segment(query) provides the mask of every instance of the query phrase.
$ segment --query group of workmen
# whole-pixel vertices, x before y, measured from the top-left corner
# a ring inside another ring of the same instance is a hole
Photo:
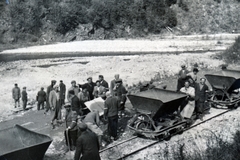
[[[108,122],[108,136],[109,140],[117,140],[118,119],[126,114],[124,112],[125,106],[127,90],[124,86],[123,82],[120,78],[119,74],[116,74],[110,84],[110,86],[104,79],[103,75],[99,75],[99,79],[94,83],[92,77],[87,78],[87,83],[83,84],[77,84],[75,80],[71,81],[71,86],[66,92],[66,86],[61,79],[59,85],[55,84],[58,82],[56,80],[52,80],[50,85],[47,87],[47,91],[45,92],[43,87],[37,94],[38,110],[44,109],[44,103],[46,100],[46,109],[44,114],[47,114],[49,110],[54,111],[53,117],[51,123],[54,130],[55,126],[61,124],[64,120],[66,123],[66,129],[64,133],[68,150],[75,151],[75,159],[79,159],[80,155],[83,160],[86,159],[100,159],[98,152],[101,146],[105,146],[102,142],[103,131],[99,128],[100,124],[99,113],[97,109],[89,111],[84,102],[90,101],[96,98],[102,98],[104,101],[104,114],[103,116],[104,120]],[[63,114],[61,111],[64,106],[66,112],[62,118]],[[65,98],[69,101],[65,103]]]
[[[204,109],[206,108],[209,89],[207,85],[206,84],[206,79],[204,78],[200,78],[198,83],[197,81],[198,79],[197,72],[198,74],[198,70],[197,67],[193,68],[192,72],[188,72],[185,65],[182,65],[178,75],[177,92],[181,92],[186,94],[187,98],[183,102],[180,107],[179,109],[180,115],[182,119],[186,118],[187,119],[191,119],[194,111],[196,112],[196,119],[204,120],[203,119]]]
[[[116,74],[110,84],[110,86],[104,79],[103,75],[99,75],[99,79],[94,83],[92,77],[87,78],[87,83],[83,84],[77,84],[75,80],[71,81],[71,86],[67,91],[65,85],[61,79],[58,85],[56,80],[52,80],[50,85],[47,87],[47,91],[45,92],[43,87],[38,91],[36,99],[38,103],[36,108],[39,110],[45,108],[44,114],[47,114],[49,110],[54,112],[51,123],[54,130],[55,125],[60,124],[64,121],[66,122],[66,129],[64,133],[66,140],[66,144],[71,151],[75,150],[75,159],[77,160],[81,157],[82,160],[87,159],[100,159],[99,152],[100,147],[103,146],[102,140],[103,132],[100,128],[100,119],[98,110],[91,110],[91,113],[86,107],[85,102],[90,101],[96,98],[102,98],[104,101],[104,112],[103,119],[108,122],[108,135],[110,140],[117,140],[118,136],[117,131],[119,117],[124,116],[125,103],[127,99],[126,96],[127,92],[128,92],[118,74]],[[191,119],[194,110],[197,114],[197,118],[202,120],[207,98],[208,86],[205,84],[206,80],[205,78],[200,78],[197,84],[198,76],[197,77],[198,69],[194,67],[192,72],[188,72],[185,65],[182,65],[178,75],[177,92],[185,93],[187,97],[184,102],[180,105],[179,114],[182,119]],[[19,100],[22,96],[23,106],[25,110],[27,102],[27,96],[26,87],[23,87],[22,95],[19,88],[16,83],[12,91],[15,102],[15,107],[19,106]],[[65,115],[63,118],[62,108],[65,107]],[[67,99],[68,103],[65,103],[65,99]],[[45,100],[46,102],[46,107],[45,107]]]

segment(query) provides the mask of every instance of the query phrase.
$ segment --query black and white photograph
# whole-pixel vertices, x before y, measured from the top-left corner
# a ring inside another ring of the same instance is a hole
[[[240,9],[240,0],[0,0],[0,156],[0,160],[240,160]]]

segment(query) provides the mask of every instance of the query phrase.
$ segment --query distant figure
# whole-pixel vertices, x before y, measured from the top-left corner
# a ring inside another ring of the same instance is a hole
[[[99,144],[102,145],[102,141],[103,131],[99,128],[100,124],[99,113],[97,110],[92,110],[92,112],[89,112],[86,116],[83,121],[86,125],[87,123],[88,129],[89,129],[93,132],[98,136]]]
[[[114,97],[115,94],[113,90],[114,86],[115,87],[117,79],[118,81],[120,76],[119,74],[115,74],[114,76],[114,80],[111,81],[110,86],[110,91],[111,95],[113,95]]]
[[[77,120],[77,113],[71,109],[71,105],[65,105],[66,113],[65,119],[66,123],[66,129],[64,133],[66,141],[66,145],[69,146],[71,151],[75,150],[76,146],[77,137],[78,133]]]
[[[202,120],[203,116],[203,113],[207,99],[207,92],[209,89],[207,85],[205,84],[206,80],[205,78],[201,78],[200,81],[200,83],[197,83],[195,86],[195,93],[196,107],[197,119],[198,119]]]
[[[100,83],[101,86],[106,87],[104,88],[108,91],[109,90],[109,86],[107,81],[105,81],[103,75],[99,75],[99,79]]]
[[[21,94],[20,89],[18,86],[18,84],[15,84],[15,86],[12,90],[12,98],[14,99],[15,105],[15,109],[17,107],[17,103],[19,108],[20,106],[19,98],[20,99],[21,98]]]
[[[186,100],[183,102],[182,107],[183,108],[180,114],[182,118],[186,118],[190,119],[191,118],[193,113],[195,109],[195,90],[194,88],[190,86],[189,81],[185,81],[185,86],[180,89],[180,92],[185,93],[187,96]]]
[[[197,80],[197,73],[200,71],[196,68],[193,68],[193,71],[187,74],[187,76],[191,77],[196,83]]]
[[[184,84],[187,79],[188,70],[187,72],[186,67],[185,65],[181,65],[181,69],[182,68],[179,72],[178,75],[177,90],[178,91],[180,91],[181,88],[184,87]]]
[[[46,100],[46,92],[45,92],[43,87],[41,87],[41,89],[37,94],[37,99],[36,99],[38,102],[37,106],[37,110],[40,110],[40,106],[42,106],[41,110],[42,109],[43,111],[44,107],[44,103]]]
[[[96,86],[96,84],[92,82],[92,77],[91,77],[87,78],[87,80],[89,82],[85,83],[85,85],[86,86],[88,93],[89,91],[89,96],[90,100],[93,100],[94,98],[93,94],[94,86]]]
[[[60,80],[60,85],[59,83],[60,91],[59,93],[60,97],[60,102],[61,106],[65,104],[65,97],[66,91],[66,87],[62,80]]]
[[[77,140],[77,144],[75,153],[74,160],[99,160],[101,159],[99,153],[100,146],[99,145],[98,139],[95,133],[91,132],[87,130],[87,125],[83,123],[80,123],[78,127],[79,127],[80,131],[82,132],[80,136],[79,136]]]
[[[27,110],[26,109],[28,98],[26,88],[27,87],[23,87],[22,95],[23,109],[23,110]]]
[[[67,98],[70,103],[71,103],[71,98],[69,94],[69,91],[72,90],[74,91],[74,95],[76,95],[77,96],[79,92],[79,88],[76,84],[76,82],[74,79],[72,82],[71,80],[71,85],[72,85],[68,90]]]
[[[108,120],[108,133],[111,139],[116,140],[117,140],[117,136],[118,122],[118,113],[119,103],[117,97],[111,95],[110,92],[107,92],[106,94],[107,98],[105,102],[104,103],[104,119],[107,120]]]
[[[49,100],[49,95],[52,90],[53,90],[53,86],[56,84],[56,80],[52,80],[51,83],[51,85],[47,87],[46,98],[47,96],[46,101],[46,109],[44,113],[45,114],[49,111],[50,107]]]
[[[79,99],[75,94],[73,90],[70,90],[68,94],[69,94],[69,96],[71,103],[72,110],[77,112],[77,115],[80,115],[81,117],[82,113],[83,115],[82,110]]]
[[[51,122],[53,129],[55,128],[54,125],[54,121],[56,120],[58,124],[59,120],[61,120],[61,108],[59,94],[59,87],[58,85],[54,85],[53,89],[54,88],[50,93],[49,96],[49,102],[51,109],[55,111],[54,114],[54,115]]]
[[[104,99],[106,99],[106,95],[104,94],[106,94],[106,90],[105,87],[104,87],[100,85],[100,81],[98,81],[100,80],[96,81],[96,86],[94,86],[93,94],[94,98],[96,98],[100,97]]]

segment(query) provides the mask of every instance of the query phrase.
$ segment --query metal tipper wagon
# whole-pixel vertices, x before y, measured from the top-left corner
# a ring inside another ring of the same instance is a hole
[[[16,126],[2,130],[0,130],[0,160],[43,160],[45,153],[47,150],[52,141],[52,139],[48,136],[31,131],[19,125],[14,125]]]
[[[240,85],[240,79],[235,79],[234,77],[230,77],[217,75],[212,75],[209,74],[205,75],[206,78],[207,79],[211,86],[213,91],[212,94],[208,100],[210,105],[213,107],[218,108],[237,108],[240,102],[240,91],[239,93]]]
[[[222,73],[224,76],[233,77],[237,79],[240,78],[240,71],[238,70],[224,69],[223,68]]]
[[[133,130],[139,135],[149,138],[157,138],[166,139],[179,132],[182,132],[184,128],[188,126],[187,120],[180,120],[178,113],[178,109],[182,102],[186,98],[185,94],[172,91],[154,88],[150,90],[145,91],[132,95],[128,95],[129,100],[137,112],[133,118],[129,122],[128,127]]]

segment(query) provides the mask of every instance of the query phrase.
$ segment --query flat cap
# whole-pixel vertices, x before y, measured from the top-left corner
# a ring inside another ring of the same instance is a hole
[[[92,81],[92,77],[88,77],[87,80],[91,79]]]
[[[121,83],[122,81],[122,79],[119,79],[114,82],[118,83]]]
[[[52,83],[56,83],[56,80],[51,80]]]
[[[184,68],[187,66],[184,64],[182,64],[181,67]]]
[[[26,89],[26,87],[23,87],[23,89]]]
[[[74,81],[73,79],[71,82],[72,85],[72,83],[76,83],[75,79]]]
[[[82,131],[86,131],[87,129],[87,125],[85,123],[81,123],[79,124],[78,125],[78,126],[81,132]]]
[[[99,75],[99,77],[103,78],[103,75]]]

